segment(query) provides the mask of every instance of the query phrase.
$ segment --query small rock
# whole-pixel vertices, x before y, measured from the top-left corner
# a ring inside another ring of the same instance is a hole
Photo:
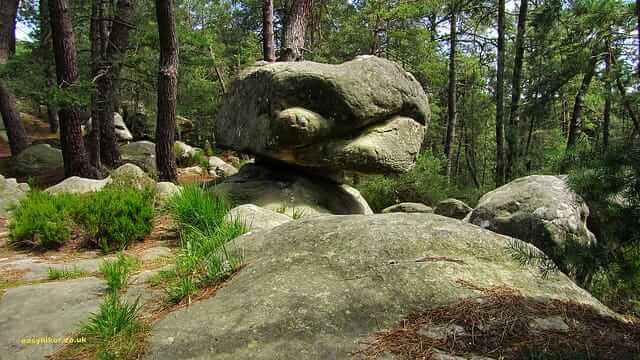
[[[155,188],[156,196],[160,203],[166,202],[169,199],[176,193],[180,190],[180,187],[171,182],[158,182]]]
[[[25,197],[30,189],[28,184],[21,183],[17,183],[16,179],[7,179],[0,175],[0,217],[6,216],[8,211],[21,200]]]
[[[113,184],[128,188],[133,188],[140,190],[150,187],[155,187],[155,181],[148,176],[147,173],[135,164],[127,163],[114,170],[106,180],[107,184]]]
[[[107,183],[107,180],[100,180],[77,177],[76,175],[71,177],[67,178],[61,182],[46,189],[45,192],[52,194],[70,193],[81,194],[98,191],[102,190]]]
[[[182,168],[178,169],[178,175],[181,176],[195,176],[195,177],[199,176],[203,176],[207,173],[206,172],[202,167],[198,166],[194,166],[190,167]]]
[[[221,177],[223,178],[231,176],[237,173],[239,170],[217,157],[213,156],[208,158],[209,167],[209,171],[212,176]]]
[[[450,198],[451,199],[446,199],[439,202],[434,210],[435,214],[457,219],[462,219],[466,217],[473,209],[465,203],[461,201],[456,199]]]
[[[541,332],[549,331],[562,332],[569,332],[569,327],[561,316],[552,316],[552,317],[542,318],[536,318],[532,319],[529,323],[529,328],[534,331]]]
[[[382,213],[402,212],[405,213],[433,213],[434,210],[430,207],[426,205],[421,203],[406,202],[390,206],[382,210]]]
[[[452,337],[468,335],[463,327],[459,325],[453,324],[441,324],[439,325],[426,325],[417,332],[419,334],[433,339],[440,340],[444,340],[448,337]]]

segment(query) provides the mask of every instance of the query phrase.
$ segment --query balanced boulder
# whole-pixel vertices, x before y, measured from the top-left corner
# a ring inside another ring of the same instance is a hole
[[[215,135],[218,145],[247,153],[301,166],[339,171],[356,171],[366,173],[389,173],[409,171],[413,166],[424,137],[425,127],[430,122],[430,111],[427,96],[419,82],[399,65],[391,61],[373,56],[363,56],[339,65],[334,65],[311,62],[286,62],[255,66],[242,73],[231,89],[221,108],[216,122]]]
[[[325,179],[304,176],[286,168],[268,167],[255,164],[245,164],[237,174],[227,178],[221,183],[213,187],[214,191],[219,191],[227,194],[237,204],[252,204],[272,210],[282,212],[293,217],[299,217],[323,214],[372,214],[371,208],[357,190],[347,185],[334,183]]]
[[[469,217],[470,222],[495,232],[517,238],[535,245],[550,255],[564,248],[569,241],[574,241],[579,245],[588,247],[596,243],[595,237],[587,227],[587,219],[590,210],[581,197],[571,190],[563,178],[552,176],[534,175],[517,179],[501,187],[482,196],[477,206],[471,213]]]

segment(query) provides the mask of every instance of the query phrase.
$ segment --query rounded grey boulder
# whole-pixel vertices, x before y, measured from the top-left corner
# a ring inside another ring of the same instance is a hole
[[[0,176],[0,217],[5,217],[8,211],[27,195],[30,189],[29,185],[25,183],[19,183],[13,178],[8,179],[1,175]]]
[[[363,56],[339,65],[324,64],[306,61],[273,63],[254,67],[242,73],[234,83],[218,114],[215,130],[217,145],[297,165],[339,171],[345,170],[372,173],[406,172],[413,167],[424,136],[425,126],[430,122],[430,111],[427,96],[417,80],[394,62],[372,56]]]
[[[517,179],[501,187],[482,196],[477,206],[471,213],[469,217],[469,222],[499,233],[517,238],[535,245],[550,255],[557,249],[563,249],[569,241],[574,241],[583,246],[590,246],[596,244],[596,238],[587,227],[588,207],[581,197],[571,190],[565,180],[555,176],[533,175]]]
[[[451,198],[440,201],[437,205],[434,212],[439,215],[459,219],[464,219],[473,209],[462,201],[455,199]]]
[[[30,176],[47,175],[58,172],[62,172],[64,168],[62,152],[61,150],[54,148],[48,144],[37,144],[28,147],[17,155],[14,159],[13,165],[17,173],[21,175]]]

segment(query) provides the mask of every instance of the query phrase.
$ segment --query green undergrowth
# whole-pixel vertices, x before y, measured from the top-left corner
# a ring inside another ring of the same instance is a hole
[[[230,208],[228,200],[221,194],[209,191],[198,185],[190,185],[185,187],[169,200],[167,208],[176,221],[180,237],[180,249],[176,257],[174,266],[169,270],[161,272],[149,282],[163,285],[168,295],[168,300],[173,303],[179,303],[183,301],[191,302],[191,297],[201,290],[227,278],[241,266],[242,258],[227,251],[225,244],[246,232],[246,228],[239,220],[230,222],[224,219]]]
[[[149,188],[141,190],[130,188],[120,188],[110,187],[98,192],[83,194],[60,194],[54,195],[43,192],[30,192],[27,196],[15,209],[9,223],[9,244],[17,248],[32,247],[47,249],[58,248],[71,238],[75,230],[87,237],[90,244],[107,252],[124,249],[130,243],[141,239],[151,231],[153,216],[153,191]]]
[[[88,273],[74,267],[72,268],[64,268],[60,269],[54,268],[48,268],[48,280],[65,280],[78,278],[87,276]]]

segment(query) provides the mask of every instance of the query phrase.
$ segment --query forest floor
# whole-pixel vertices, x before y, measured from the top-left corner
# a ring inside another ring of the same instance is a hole
[[[37,117],[27,113],[21,113],[21,117],[30,143],[40,143],[50,141],[57,139],[57,134],[50,132],[48,124],[44,121]],[[7,158],[11,156],[9,144],[2,139],[0,139],[0,158]]]

